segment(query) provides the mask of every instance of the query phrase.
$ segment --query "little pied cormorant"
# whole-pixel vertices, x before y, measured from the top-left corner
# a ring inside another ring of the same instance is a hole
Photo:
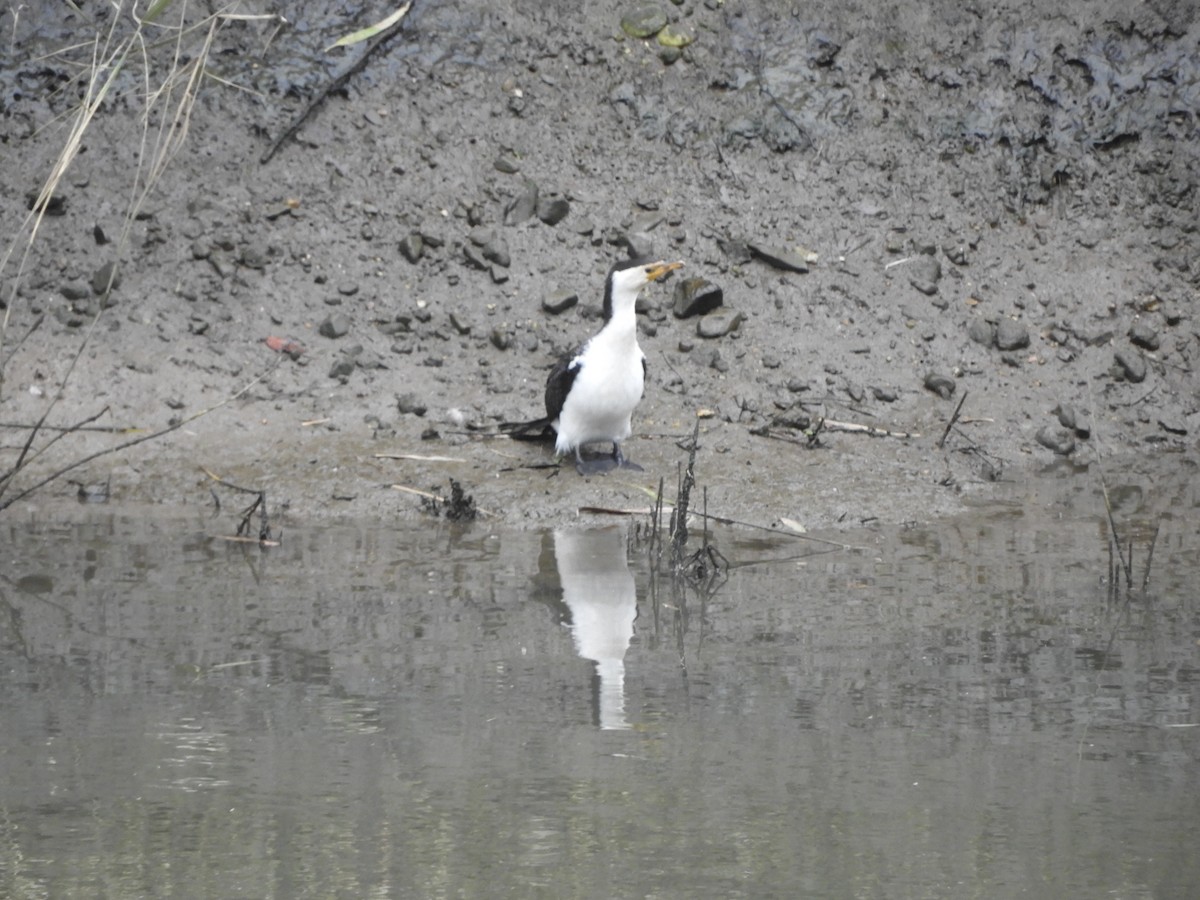
[[[601,330],[574,353],[561,359],[550,372],[545,389],[546,416],[526,423],[503,423],[501,428],[516,438],[538,440],[552,428],[556,435],[556,453],[560,456],[574,450],[577,470],[582,474],[595,474],[621,467],[641,469],[624,457],[619,444],[631,434],[631,416],[643,393],[646,361],[637,341],[635,303],[642,288],[684,264],[631,259],[613,265],[606,279],[603,312],[605,322]],[[582,455],[583,445],[595,442],[612,442],[612,456],[585,460]]]

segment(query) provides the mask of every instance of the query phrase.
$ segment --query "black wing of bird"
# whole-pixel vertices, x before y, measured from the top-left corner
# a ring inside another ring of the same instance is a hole
[[[498,425],[499,430],[516,440],[535,441],[554,440],[556,433],[552,424],[560,415],[568,393],[580,368],[578,358],[582,352],[582,348],[575,353],[561,357],[550,372],[546,383],[545,396],[546,416],[523,422],[503,422]]]

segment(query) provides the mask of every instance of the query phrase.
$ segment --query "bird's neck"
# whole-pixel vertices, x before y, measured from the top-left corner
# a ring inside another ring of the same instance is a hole
[[[636,344],[636,315],[633,302],[615,307],[612,315],[599,334],[604,336],[605,342],[618,346],[629,344]]]

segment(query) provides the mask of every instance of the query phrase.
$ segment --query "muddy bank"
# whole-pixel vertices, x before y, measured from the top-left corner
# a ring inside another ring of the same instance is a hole
[[[83,481],[112,480],[112,502],[207,503],[207,471],[261,487],[299,516],[420,516],[419,500],[388,485],[444,490],[452,476],[502,521],[553,521],[586,506],[642,506],[660,477],[674,482],[683,439],[702,415],[701,479],[722,514],[759,523],[786,515],[809,524],[919,520],[954,512],[969,500],[1031,495],[1031,473],[1127,460],[1168,469],[1194,464],[1196,427],[1196,202],[1200,24],[1190,4],[1068,4],[1049,18],[1034,3],[846,5],[660,3],[660,11],[689,43],[680,50],[624,33],[620,13],[551,5],[416,2],[402,29],[264,165],[258,159],[314,92],[354,54],[320,51],[335,38],[391,10],[371,9],[352,22],[315,6],[305,22],[227,21],[213,32],[209,69],[182,144],[120,241],[138,159],[144,99],[137,80],[122,72],[90,126],[22,270],[17,253],[0,274],[8,318],[0,420],[33,423],[66,381],[49,423],[67,427],[108,408],[97,424],[150,432],[234,398],[160,440],[98,459],[73,475]],[[645,291],[641,341],[650,372],[629,450],[647,472],[592,480],[539,468],[550,452],[485,436],[501,421],[539,415],[543,380],[554,359],[596,330],[603,272],[632,246],[686,261],[685,273],[721,289],[720,323],[674,315],[675,280]],[[69,58],[43,55],[113,24],[101,18],[20,19],[0,77],[4,153],[0,203],[6,221],[20,222],[65,138],[52,124],[80,99]],[[59,442],[13,485],[129,436],[87,431]],[[822,420],[883,429],[889,437],[821,428]],[[3,441],[7,470],[26,433],[7,428]],[[62,480],[36,495],[46,500],[74,494]],[[152,112],[150,142],[168,112]]]

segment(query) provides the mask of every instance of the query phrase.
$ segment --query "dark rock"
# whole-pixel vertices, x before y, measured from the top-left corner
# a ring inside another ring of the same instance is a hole
[[[1132,343],[1139,347],[1152,351],[1158,350],[1160,346],[1160,340],[1157,330],[1149,323],[1144,320],[1139,320],[1134,323],[1129,332],[1129,336]]]
[[[496,236],[495,228],[478,226],[471,229],[467,236],[469,241],[474,245],[478,247],[482,247],[494,240]]]
[[[489,273],[494,284],[505,284],[509,279],[509,274],[507,270],[494,263],[489,269]]]
[[[1179,436],[1186,436],[1189,432],[1182,420],[1177,420],[1159,419],[1158,423],[1161,428],[1171,434]]]
[[[114,261],[110,261],[105,263],[96,270],[91,279],[91,286],[94,293],[98,295],[117,290],[121,280]]]
[[[1044,426],[1037,431],[1035,437],[1038,443],[1057,454],[1065,456],[1071,454],[1076,449],[1076,441],[1071,432],[1065,429],[1048,426]]]
[[[470,244],[465,244],[463,247],[463,253],[466,263],[471,267],[485,272],[489,266],[488,262],[483,256],[481,251]]]
[[[499,326],[493,328],[490,334],[490,341],[495,348],[502,351],[506,350],[511,346],[513,337],[511,332]]]
[[[344,336],[349,332],[351,325],[349,317],[342,313],[334,313],[327,317],[320,325],[318,329],[318,333],[327,338],[338,339]]]
[[[724,255],[728,257],[730,262],[735,265],[741,265],[750,261],[752,257],[750,247],[746,241],[738,239],[717,239],[718,246]]]
[[[898,399],[898,393],[894,388],[880,387],[872,387],[872,393],[876,400],[889,403],[894,402]]]
[[[933,256],[922,253],[913,261],[913,265],[910,271],[910,283],[915,289],[928,296],[934,296],[938,290],[938,283],[941,277],[941,265]]]
[[[553,226],[565,219],[570,210],[569,202],[562,198],[549,199],[542,199],[537,203],[536,212],[538,219],[547,225]]]
[[[526,179],[522,191],[505,207],[503,220],[506,225],[517,225],[534,216],[538,203],[539,189],[537,183],[530,179]]]
[[[72,281],[67,283],[60,285],[59,290],[63,297],[72,301],[88,300],[92,295],[91,285],[82,281]]]
[[[466,315],[457,310],[449,312],[449,320],[451,325],[459,335],[469,335],[472,330],[472,324]]]
[[[942,247],[943,251],[948,259],[957,266],[966,266],[968,261],[966,244],[954,242],[947,242]]]
[[[667,20],[665,12],[655,3],[643,3],[634,6],[626,11],[621,18],[620,25],[622,30],[630,37],[642,39],[652,37],[665,27]]]
[[[682,280],[674,285],[673,314],[678,318],[685,318],[697,315],[706,315],[723,305],[723,289],[702,277],[693,277]]]
[[[631,232],[621,235],[620,242],[625,245],[630,258],[648,257],[654,254],[654,246],[652,238],[647,234],[639,232]]]
[[[1145,380],[1147,373],[1147,368],[1145,360],[1141,353],[1133,349],[1127,348],[1116,349],[1114,359],[1126,380],[1135,383],[1139,383]]]
[[[956,390],[956,383],[955,379],[942,373],[930,372],[925,376],[924,383],[925,388],[937,394],[944,400],[950,399],[954,394]]]
[[[1024,325],[1009,318],[1002,318],[997,326],[995,340],[996,346],[1003,351],[1011,351],[1025,348],[1030,345],[1030,336],[1028,330]]]
[[[503,268],[508,268],[511,263],[511,259],[507,243],[502,238],[494,237],[483,246],[482,253],[483,258]]]
[[[93,239],[97,245],[107,245],[110,241],[106,233],[101,225],[97,223],[93,228]]]
[[[260,270],[265,268],[269,259],[269,249],[265,244],[258,242],[254,242],[242,248],[240,255],[240,261],[242,265],[252,269],[256,269]]]
[[[742,313],[731,309],[722,309],[700,318],[697,327],[697,334],[703,338],[717,338],[725,336],[737,330],[744,318]]]
[[[352,374],[356,366],[355,360],[351,357],[339,356],[331,365],[328,375],[331,378],[344,381]]]
[[[995,326],[980,317],[974,317],[968,327],[968,337],[973,341],[989,348],[994,343],[996,334]]]
[[[682,51],[679,46],[667,45],[659,46],[658,55],[661,62],[665,65],[672,65],[678,61],[682,56]]]
[[[402,414],[411,414],[422,417],[426,414],[428,407],[426,403],[418,397],[416,393],[412,392],[408,392],[403,394],[397,395],[396,403],[398,411]]]
[[[543,310],[553,315],[558,315],[577,305],[579,298],[576,292],[565,290],[560,290],[544,298],[542,302]]]
[[[1052,411],[1062,426],[1072,431],[1079,439],[1087,439],[1090,435],[1090,428],[1083,419],[1071,405],[1059,403]]]
[[[748,242],[747,247],[753,255],[774,267],[790,271],[805,273],[809,271],[808,255],[806,252],[770,246],[756,242]]]
[[[30,211],[43,211],[46,216],[64,216],[67,208],[67,201],[64,196],[57,194],[51,194],[45,201],[39,210],[38,203],[40,192],[36,191],[26,192],[26,208]]]

